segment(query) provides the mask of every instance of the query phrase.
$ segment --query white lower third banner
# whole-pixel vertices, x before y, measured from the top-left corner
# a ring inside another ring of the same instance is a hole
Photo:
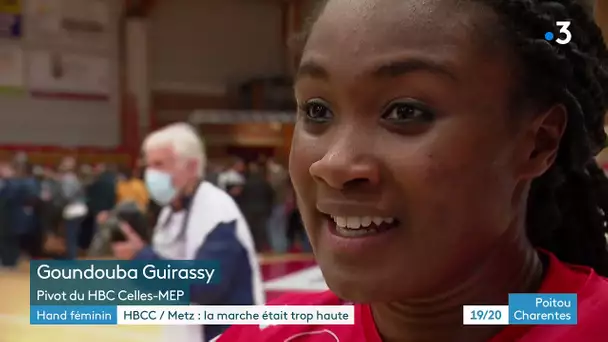
[[[332,306],[263,306],[192,306],[30,306],[30,324],[35,325],[327,325],[354,325],[354,306],[350,305]]]

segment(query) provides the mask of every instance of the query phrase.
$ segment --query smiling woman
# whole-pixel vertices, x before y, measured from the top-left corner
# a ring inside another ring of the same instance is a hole
[[[608,181],[593,158],[604,145],[603,117],[608,105],[608,57],[601,33],[585,9],[575,0],[329,0],[308,33],[294,87],[299,109],[290,160],[290,170],[304,223],[320,267],[331,291],[324,294],[293,296],[277,301],[281,304],[337,305],[355,302],[356,322],[355,327],[323,326],[254,328],[234,327],[220,341],[296,341],[299,334],[329,330],[343,341],[411,341],[474,342],[605,341],[608,330],[603,319],[608,313],[608,267],[605,233],[608,208]],[[463,305],[506,304],[509,292],[578,293],[578,325],[510,327],[463,327]],[[560,32],[556,23],[570,20],[571,42],[564,45],[545,39],[545,32]],[[310,335],[306,341],[322,341]]]

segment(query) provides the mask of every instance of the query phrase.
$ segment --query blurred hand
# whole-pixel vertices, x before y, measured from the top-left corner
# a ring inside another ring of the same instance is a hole
[[[120,227],[127,241],[113,243],[112,246],[113,253],[116,258],[123,260],[130,260],[145,247],[145,243],[140,237],[127,223],[121,222]]]
[[[109,215],[108,211],[103,211],[99,213],[96,218],[98,224],[103,224],[108,219]]]

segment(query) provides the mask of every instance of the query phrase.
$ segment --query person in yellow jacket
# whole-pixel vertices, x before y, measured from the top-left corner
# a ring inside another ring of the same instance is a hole
[[[131,201],[136,202],[138,206],[144,213],[147,212],[149,201],[149,195],[144,182],[139,178],[137,176],[133,170],[124,170],[121,174],[117,182],[116,189],[117,203],[121,203],[127,201]]]

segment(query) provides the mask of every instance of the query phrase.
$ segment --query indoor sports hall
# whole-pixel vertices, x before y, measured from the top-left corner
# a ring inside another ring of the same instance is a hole
[[[106,246],[95,245],[101,217],[115,209],[124,198],[132,198],[151,228],[156,226],[160,208],[154,205],[142,182],[146,162],[142,156],[141,145],[148,133],[178,122],[188,122],[204,140],[207,163],[205,173],[208,181],[220,186],[224,175],[248,172],[265,172],[264,187],[272,189],[273,199],[264,202],[263,216],[256,211],[262,201],[250,201],[247,215],[260,265],[266,299],[271,300],[287,293],[326,291],[327,287],[304,232],[287,168],[294,130],[296,105],[293,93],[293,82],[300,56],[297,47],[310,17],[324,0],[0,0],[0,262],[0,342],[40,342],[50,340],[69,342],[161,342],[161,326],[30,326],[30,260],[63,260],[72,254],[79,259],[116,259]],[[65,204],[57,193],[57,175],[66,170],[74,174],[82,190],[82,200],[87,209],[75,235],[69,233],[72,220],[65,217]],[[577,0],[592,10],[599,25],[608,37],[608,0]],[[608,149],[598,156],[598,164],[608,173]],[[19,185],[19,192],[3,195],[9,179]],[[548,31],[547,40],[554,39]]]
[[[170,0],[0,0],[0,165],[25,165],[14,172],[24,172],[33,177],[57,168],[65,157],[74,158],[83,181],[101,168],[116,171],[138,168],[141,141],[151,131],[174,122],[187,121],[198,129],[205,142],[209,175],[229,168],[236,158],[248,164],[272,158],[275,164],[286,167],[293,122],[293,103],[290,77],[297,57],[289,47],[289,42],[301,29],[305,18],[314,6],[313,1]],[[0,342],[34,342],[49,339],[68,341],[159,341],[159,329],[152,327],[38,327],[29,325],[29,258],[51,259],[65,253],[65,232],[61,222],[54,222],[51,229],[29,240],[40,247],[35,256],[23,249],[19,250],[18,267],[0,267]],[[263,247],[260,253],[264,285],[268,299],[289,291],[319,291],[326,287],[301,233],[297,232],[291,240]],[[86,259],[88,251],[80,245],[79,256]]]

